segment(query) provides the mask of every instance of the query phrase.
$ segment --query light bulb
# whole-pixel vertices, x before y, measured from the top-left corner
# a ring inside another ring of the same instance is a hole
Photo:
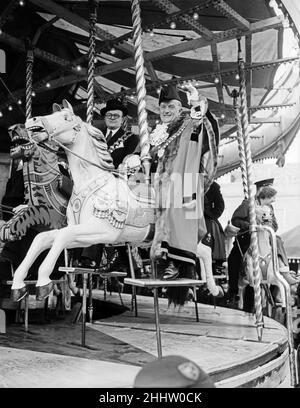
[[[8,107],[9,112],[10,111],[14,110],[13,109],[13,108],[10,104]]]
[[[239,80],[240,78],[239,74],[236,74],[235,77],[236,80]]]
[[[223,112],[221,115],[221,119],[225,119],[225,114]]]
[[[51,85],[48,81],[46,84],[47,89],[48,88],[52,87],[51,86]]]
[[[116,52],[116,50],[113,46],[110,51],[110,52],[113,56]]]
[[[199,16],[199,15],[196,11],[193,15],[193,19],[196,20],[198,20]]]
[[[3,114],[1,110],[0,113],[0,117],[3,117]]]
[[[35,97],[36,95],[35,91],[32,91],[31,94],[32,97]]]
[[[82,67],[79,65],[76,66],[77,71],[81,71]]]
[[[173,20],[170,24],[170,28],[173,29],[177,28],[176,27],[176,24]]]
[[[154,36],[154,32],[155,31],[151,30],[149,35],[152,37]]]
[[[221,81],[218,80],[220,79],[216,77],[214,80],[214,83],[217,84]]]
[[[22,103],[21,99],[20,99],[16,102],[20,105],[22,104]]]
[[[25,4],[25,1],[23,0],[19,0],[19,4],[22,8]]]

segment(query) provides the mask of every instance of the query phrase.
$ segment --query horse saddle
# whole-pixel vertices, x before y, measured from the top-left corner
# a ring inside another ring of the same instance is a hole
[[[148,184],[144,183],[128,183],[129,188],[130,192],[133,197],[139,204],[135,207],[130,207],[125,224],[127,225],[141,228],[146,227],[150,224],[154,223],[154,205],[155,207],[154,191],[152,187]]]

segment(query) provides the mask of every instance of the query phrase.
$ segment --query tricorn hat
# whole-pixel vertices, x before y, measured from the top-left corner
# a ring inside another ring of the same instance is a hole
[[[177,100],[181,102],[182,102],[178,92],[176,86],[175,86],[171,84],[167,84],[169,85],[164,85],[161,90],[159,98],[159,105],[163,102],[172,100],[173,99]]]
[[[255,184],[257,189],[262,188],[260,187],[272,186],[274,182],[274,178],[269,178],[271,179],[266,179],[258,181],[253,184]]]
[[[120,110],[122,111],[124,116],[125,116],[128,114],[128,110],[126,106],[118,99],[110,99],[112,100],[108,100],[105,107],[100,110],[101,115],[104,116],[108,111],[115,110]]]
[[[136,388],[193,388],[216,388],[214,383],[208,374],[203,371],[197,364],[184,357],[176,355],[169,355],[146,364],[138,373],[135,379],[133,387]]]

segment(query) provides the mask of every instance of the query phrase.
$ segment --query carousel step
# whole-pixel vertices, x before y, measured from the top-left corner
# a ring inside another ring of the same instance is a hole
[[[104,278],[119,277],[126,277],[127,275],[127,273],[126,272],[116,271],[112,271],[110,272],[101,272],[99,273],[100,277]]]
[[[61,272],[65,272],[67,274],[79,274],[90,273],[94,273],[99,274],[99,269],[91,268],[73,267],[59,267],[59,271]]]
[[[184,278],[172,280],[149,279],[141,279],[125,278],[123,283],[128,284],[134,286],[145,287],[149,288],[168,287],[190,286],[191,286],[195,287],[200,286],[206,282],[202,280],[188,279]]]
[[[227,279],[227,276],[224,274],[220,275],[213,275],[213,277],[215,280],[222,279]]]

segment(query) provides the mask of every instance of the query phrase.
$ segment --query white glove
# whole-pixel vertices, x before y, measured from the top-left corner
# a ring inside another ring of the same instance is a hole
[[[24,209],[28,208],[28,205],[26,204],[20,204],[22,205],[18,205],[18,206],[13,208],[12,210],[15,214],[16,213]]]
[[[183,88],[187,90],[187,97],[189,105],[190,105],[194,102],[195,102],[199,101],[199,95],[197,90],[193,85],[189,84],[188,84],[183,87]]]
[[[141,165],[140,155],[139,157],[139,155],[131,154],[133,155],[129,155],[124,158],[122,163],[118,166],[118,170],[122,172],[127,173],[134,171],[138,171]]]
[[[136,168],[141,166],[141,162],[140,157],[139,155],[134,154],[126,157],[123,162],[124,162],[125,166],[126,166],[130,169]]]

